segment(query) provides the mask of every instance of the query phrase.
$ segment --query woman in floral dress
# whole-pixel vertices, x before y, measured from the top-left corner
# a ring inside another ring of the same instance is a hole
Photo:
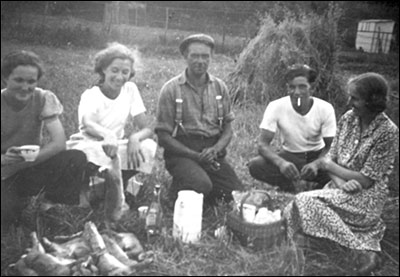
[[[379,263],[380,242],[384,234],[385,226],[383,221],[380,217],[388,194],[388,177],[392,171],[398,147],[399,132],[397,127],[383,111],[385,110],[388,87],[386,80],[380,75],[375,73],[364,73],[349,81],[348,86],[349,103],[352,108],[342,116],[338,124],[338,129],[329,153],[325,156],[304,167],[301,173],[305,177],[315,175],[319,169],[325,170],[332,179],[323,189],[301,193],[285,208],[284,215],[288,223],[288,237],[292,238],[298,233],[329,239],[356,251],[359,255],[358,273],[365,274],[374,270]]]

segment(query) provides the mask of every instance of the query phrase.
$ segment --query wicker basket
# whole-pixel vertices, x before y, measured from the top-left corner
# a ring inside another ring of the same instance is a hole
[[[234,210],[227,214],[227,226],[231,229],[233,233],[239,240],[242,245],[254,248],[254,249],[259,250],[269,248],[274,245],[279,244],[286,239],[286,234],[285,229],[286,225],[284,219],[274,222],[265,224],[260,224],[250,223],[243,220],[242,211],[243,213],[243,205],[248,197],[254,192],[259,193],[263,193],[267,195],[270,201],[273,201],[269,195],[266,191],[258,190],[256,191],[251,191],[242,199],[240,207],[240,212]]]

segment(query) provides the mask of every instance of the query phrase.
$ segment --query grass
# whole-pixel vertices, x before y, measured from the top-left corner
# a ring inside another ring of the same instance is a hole
[[[137,275],[164,276],[206,275],[210,276],[228,275],[267,276],[271,275],[349,276],[353,274],[349,260],[349,252],[335,244],[324,241],[314,241],[311,248],[304,251],[296,246],[285,243],[264,251],[256,251],[241,246],[236,239],[222,241],[213,236],[214,229],[222,224],[226,207],[220,205],[217,210],[205,208],[203,216],[203,237],[199,245],[185,245],[172,238],[172,220],[173,212],[167,198],[163,198],[165,209],[165,219],[166,233],[158,239],[152,242],[148,241],[144,232],[143,223],[138,218],[136,208],[117,225],[118,230],[132,232],[138,236],[146,248],[154,250],[156,254],[154,264],[140,271]],[[65,109],[62,120],[68,136],[78,131],[77,118],[77,110],[80,94],[96,80],[93,70],[92,59],[98,49],[56,48],[39,45],[30,45],[1,40],[1,56],[15,49],[26,49],[34,51],[42,57],[47,69],[44,77],[40,82],[40,86],[55,92],[63,104]],[[1,235],[1,275],[13,275],[12,271],[8,270],[8,265],[15,262],[30,245],[28,233],[33,230],[51,239],[54,235],[71,234],[81,230],[85,221],[92,220],[103,229],[101,212],[69,207],[62,207],[39,216],[25,215],[26,221],[22,229],[15,229]],[[256,144],[259,132],[258,128],[265,106],[246,103],[234,108],[236,119],[233,126],[235,134],[229,148],[228,158],[240,178],[246,187],[264,187],[259,183],[251,178],[245,165],[248,160],[256,154]],[[180,56],[168,54],[164,55],[158,50],[156,54],[145,52],[137,61],[137,72],[134,80],[139,88],[150,118],[154,117],[160,88],[169,79],[184,70],[185,65]],[[148,203],[154,183],[161,183],[164,191],[171,182],[171,178],[165,169],[162,157],[162,149],[158,149],[155,169],[151,175],[137,177],[145,184],[138,195],[135,207]],[[209,71],[224,80],[236,65],[231,58],[221,55],[216,55]],[[398,276],[398,235],[393,247],[383,248],[392,258],[397,246],[397,255],[393,261],[387,257],[385,267],[375,274],[382,276]],[[276,194],[274,199],[283,199],[282,204],[291,198],[287,195]]]

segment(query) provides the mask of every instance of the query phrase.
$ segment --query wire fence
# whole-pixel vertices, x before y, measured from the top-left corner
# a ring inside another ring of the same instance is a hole
[[[134,15],[129,17],[130,23],[139,26],[141,23],[151,27],[155,27],[167,29],[175,29],[198,32],[203,32],[216,33],[240,37],[251,37],[257,30],[257,26],[256,22],[253,18],[254,14],[246,12],[230,12],[218,10],[211,11],[207,10],[183,8],[170,8],[153,6],[149,6],[145,11],[136,9]],[[138,15],[138,19],[136,19],[135,15]]]
[[[186,31],[212,33],[223,35],[246,38],[250,38],[256,34],[258,25],[257,21],[257,17],[254,12],[242,11],[216,10],[212,10],[188,8],[177,8],[148,5],[130,1],[110,1],[106,2],[96,1],[80,1],[79,5],[64,3],[61,5],[56,2],[46,1],[38,1],[37,4],[21,5],[17,14],[30,13],[34,13],[42,15],[63,16],[69,16],[96,22],[107,24],[126,24],[141,27],[152,27],[164,29],[166,31],[173,29]]]

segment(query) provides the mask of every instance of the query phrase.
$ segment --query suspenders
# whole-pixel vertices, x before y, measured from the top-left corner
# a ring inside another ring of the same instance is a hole
[[[224,118],[223,109],[222,96],[218,94],[216,97],[217,105],[217,109],[218,121],[220,130],[222,130],[223,124],[223,116]]]
[[[180,127],[185,135],[186,136],[187,134],[182,122],[183,122],[182,118],[183,110],[183,102],[180,84],[178,84],[176,92],[176,97],[175,101],[176,105],[175,124],[174,131],[173,129],[172,137],[176,137],[177,133]]]
[[[172,133],[172,137],[176,137],[176,136],[180,127],[185,136],[187,136],[187,133],[183,125],[182,114],[183,116],[183,100],[182,96],[181,87],[179,83],[177,86],[175,104],[176,104],[175,125],[174,129]],[[220,85],[219,87],[219,91],[218,89],[216,98],[217,106],[217,114],[219,127],[222,131],[224,114],[223,107],[222,97],[220,94]]]

